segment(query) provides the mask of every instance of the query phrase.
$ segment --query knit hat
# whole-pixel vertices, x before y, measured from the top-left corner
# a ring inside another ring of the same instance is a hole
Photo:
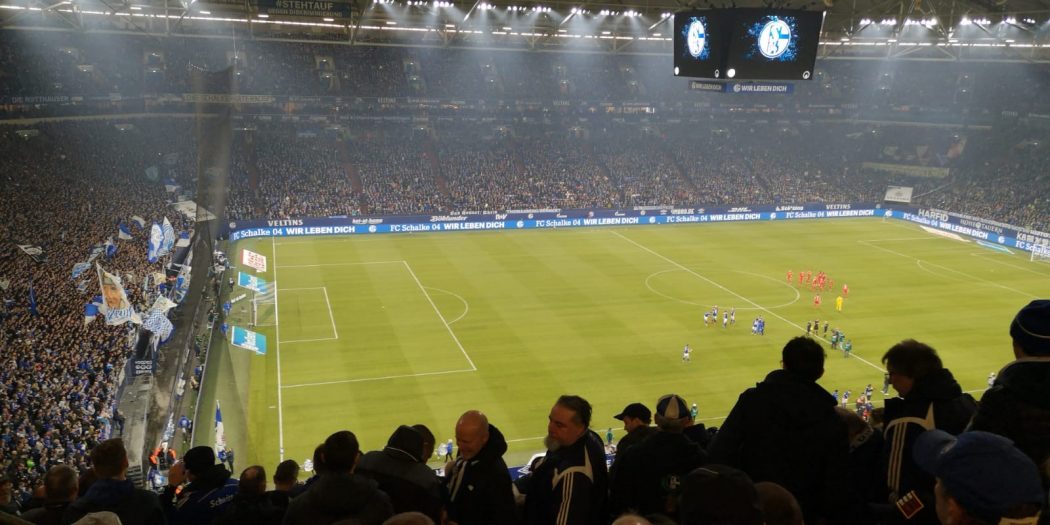
[[[401,425],[394,432],[390,437],[384,451],[391,453],[400,453],[409,457],[416,462],[422,462],[423,442],[423,437],[418,431],[409,426]]]
[[[1031,302],[1019,311],[1012,322],[1010,328],[1010,335],[1021,347],[1026,354],[1033,356],[1050,356],[1050,300],[1036,300]]]
[[[187,451],[183,458],[186,470],[196,476],[201,475],[215,464],[216,457],[213,449],[208,446],[197,446]]]
[[[675,394],[669,394],[660,398],[657,403],[656,408],[657,416],[673,420],[689,417],[691,413],[685,400],[681,397]]]

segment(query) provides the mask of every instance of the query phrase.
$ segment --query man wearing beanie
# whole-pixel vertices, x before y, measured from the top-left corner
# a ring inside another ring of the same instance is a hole
[[[936,478],[935,488],[936,512],[939,522],[946,525],[1036,525],[1046,498],[1035,464],[1008,439],[995,434],[978,431],[964,432],[957,437],[940,430],[930,430],[919,436],[913,449],[913,459],[919,467]]]
[[[238,481],[232,477],[222,464],[216,464],[216,457],[212,448],[207,446],[199,446],[191,449],[184,455],[183,460],[175,464],[169,471],[168,485],[161,497],[162,503],[166,510],[169,525],[197,525],[211,523],[213,519],[223,514],[238,491]],[[179,493],[178,488],[186,481],[190,482]]]
[[[1013,343],[1013,352],[1016,359],[1001,370],[992,387],[984,393],[971,425],[971,430],[983,430],[1004,436],[1015,442],[1017,447],[1036,463],[1039,468],[1045,488],[1050,488],[1050,300],[1036,300],[1021,309],[1011,323],[1010,332]]]
[[[629,511],[642,515],[663,514],[670,518],[678,515],[676,505],[680,484],[688,473],[707,463],[707,455],[701,446],[684,435],[684,430],[694,422],[685,399],[673,393],[660,398],[656,404],[657,412],[655,416],[658,430],[644,441],[626,451],[613,466],[610,476],[610,510],[613,517]]]

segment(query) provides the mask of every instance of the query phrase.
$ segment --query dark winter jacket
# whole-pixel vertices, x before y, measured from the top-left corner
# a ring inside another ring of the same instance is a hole
[[[501,524],[513,525],[518,522],[511,480],[507,466],[502,457],[508,448],[503,434],[494,426],[489,424],[489,440],[474,457],[469,460],[458,458],[447,474],[448,509],[449,519],[459,525],[476,525]]]
[[[443,487],[436,473],[415,457],[401,450],[389,446],[380,451],[371,451],[362,456],[355,472],[376,481],[379,488],[390,497],[395,513],[410,512],[414,511],[424,513],[436,522],[440,522],[443,497]]]
[[[663,514],[673,518],[677,516],[675,501],[678,493],[679,481],[694,469],[707,463],[707,455],[701,446],[681,433],[657,432],[619,457],[610,474],[611,493],[610,498],[611,516],[615,517],[629,511],[642,515]]]
[[[376,482],[361,475],[344,473],[325,473],[305,492],[292,500],[285,515],[283,525],[328,525],[341,520],[352,519],[364,525],[380,525],[394,513],[389,496],[377,488]]]
[[[939,523],[935,511],[934,478],[920,469],[914,462],[912,451],[916,438],[927,430],[934,428],[956,435],[964,431],[976,409],[976,403],[972,396],[963,393],[961,388],[948,369],[941,369],[914,381],[912,388],[903,398],[888,399],[885,404],[883,461],[891,503],[914,491],[925,507],[910,519],[899,512],[893,513],[893,518],[899,522],[933,525]]]
[[[213,525],[238,525],[242,524],[263,525],[280,525],[284,516],[285,508],[275,506],[267,494],[260,494],[238,493],[227,507],[224,513],[213,521]]]
[[[834,523],[842,522],[847,504],[844,494],[848,464],[848,434],[845,424],[835,412],[836,401],[833,396],[815,382],[787,370],[775,370],[753,388],[744,391],[708,447],[710,462],[733,466],[746,472],[755,482],[768,481],[778,483],[797,497],[807,523],[817,523],[820,517]]]
[[[985,392],[978,407],[970,429],[992,432],[1009,438],[1039,466],[1044,478],[1044,486],[1050,488],[1050,480],[1047,476],[1050,471],[1050,358],[1027,358],[1012,362],[1001,370],[992,388]]]
[[[76,500],[67,508],[62,521],[68,524],[77,521],[89,513],[107,511],[115,513],[120,519],[122,524],[128,525],[165,523],[166,519],[161,503],[156,494],[142,489],[137,489],[130,480],[100,479],[93,483],[84,495]]]
[[[597,525],[607,522],[607,505],[608,475],[603,442],[598,435],[589,430],[572,445],[548,452],[532,474],[525,501],[525,516],[529,525]]]
[[[173,503],[171,496],[174,492],[171,487],[166,488],[161,501],[166,507],[169,523],[176,525],[198,525],[209,523],[225,512],[226,507],[231,503],[238,491],[238,480],[230,478],[230,473],[221,463],[212,466],[184,488]]]
[[[622,437],[617,443],[615,457],[617,461],[624,453],[628,449],[641,443],[647,438],[652,435],[657,431],[656,427],[648,426],[643,426],[636,428]]]

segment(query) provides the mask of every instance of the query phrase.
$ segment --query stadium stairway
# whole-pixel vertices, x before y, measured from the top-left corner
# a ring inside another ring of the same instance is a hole
[[[351,160],[349,149],[348,141],[342,139],[337,140],[339,160],[351,182],[351,188],[354,193],[360,195],[363,193],[363,183],[359,173]]]
[[[423,157],[428,161],[432,173],[435,174],[435,185],[444,197],[449,197],[447,178],[446,180],[437,149],[432,138],[428,135],[424,143]]]

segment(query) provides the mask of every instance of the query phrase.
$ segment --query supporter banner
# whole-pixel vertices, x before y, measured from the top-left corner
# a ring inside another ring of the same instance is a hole
[[[28,244],[19,244],[18,246],[22,251],[36,262],[41,263],[45,262],[47,258],[43,250],[40,246]]]
[[[187,93],[182,95],[183,102],[192,103],[236,104],[269,104],[275,102],[276,97],[269,95],[247,95],[225,94],[209,94]]]
[[[1031,252],[1036,245],[1050,246],[1050,233],[1019,228],[994,221],[984,220],[970,216],[935,209],[903,208],[892,213],[893,217],[928,226],[965,235],[976,239],[993,242],[1002,245]]]
[[[242,253],[242,264],[254,269],[258,272],[266,272],[267,266],[267,260],[265,256],[243,248]]]
[[[154,363],[152,359],[136,359],[134,361],[133,376],[152,375],[153,373]]]
[[[893,186],[888,186],[884,198],[885,201],[903,203],[907,204],[911,202],[913,190],[913,187]]]
[[[142,322],[140,315],[135,312],[134,308],[129,302],[120,278],[103,270],[101,266],[96,264],[98,277],[103,300],[100,310],[105,317],[107,325],[119,325],[130,321],[137,324]]]
[[[258,0],[258,7],[260,11],[272,15],[311,17],[332,17],[349,18],[351,14],[351,4],[342,2],[310,0]]]
[[[174,230],[169,220],[164,216],[162,228],[162,241],[157,254],[159,256],[167,255],[174,245],[175,239],[175,235]]]
[[[259,355],[265,355],[267,347],[266,338],[264,334],[254,332],[237,326],[233,326],[231,332],[231,344],[238,347],[247,349],[252,351]]]
[[[709,81],[691,80],[690,83],[690,89],[698,91],[719,92],[723,92],[724,88],[724,83]]]
[[[944,178],[948,177],[950,170],[946,167],[916,166],[912,165],[888,163],[864,162],[862,165],[862,170],[901,175],[931,178]]]
[[[238,272],[238,285],[263,294],[267,293],[268,287],[266,281],[258,277],[242,272]]]

